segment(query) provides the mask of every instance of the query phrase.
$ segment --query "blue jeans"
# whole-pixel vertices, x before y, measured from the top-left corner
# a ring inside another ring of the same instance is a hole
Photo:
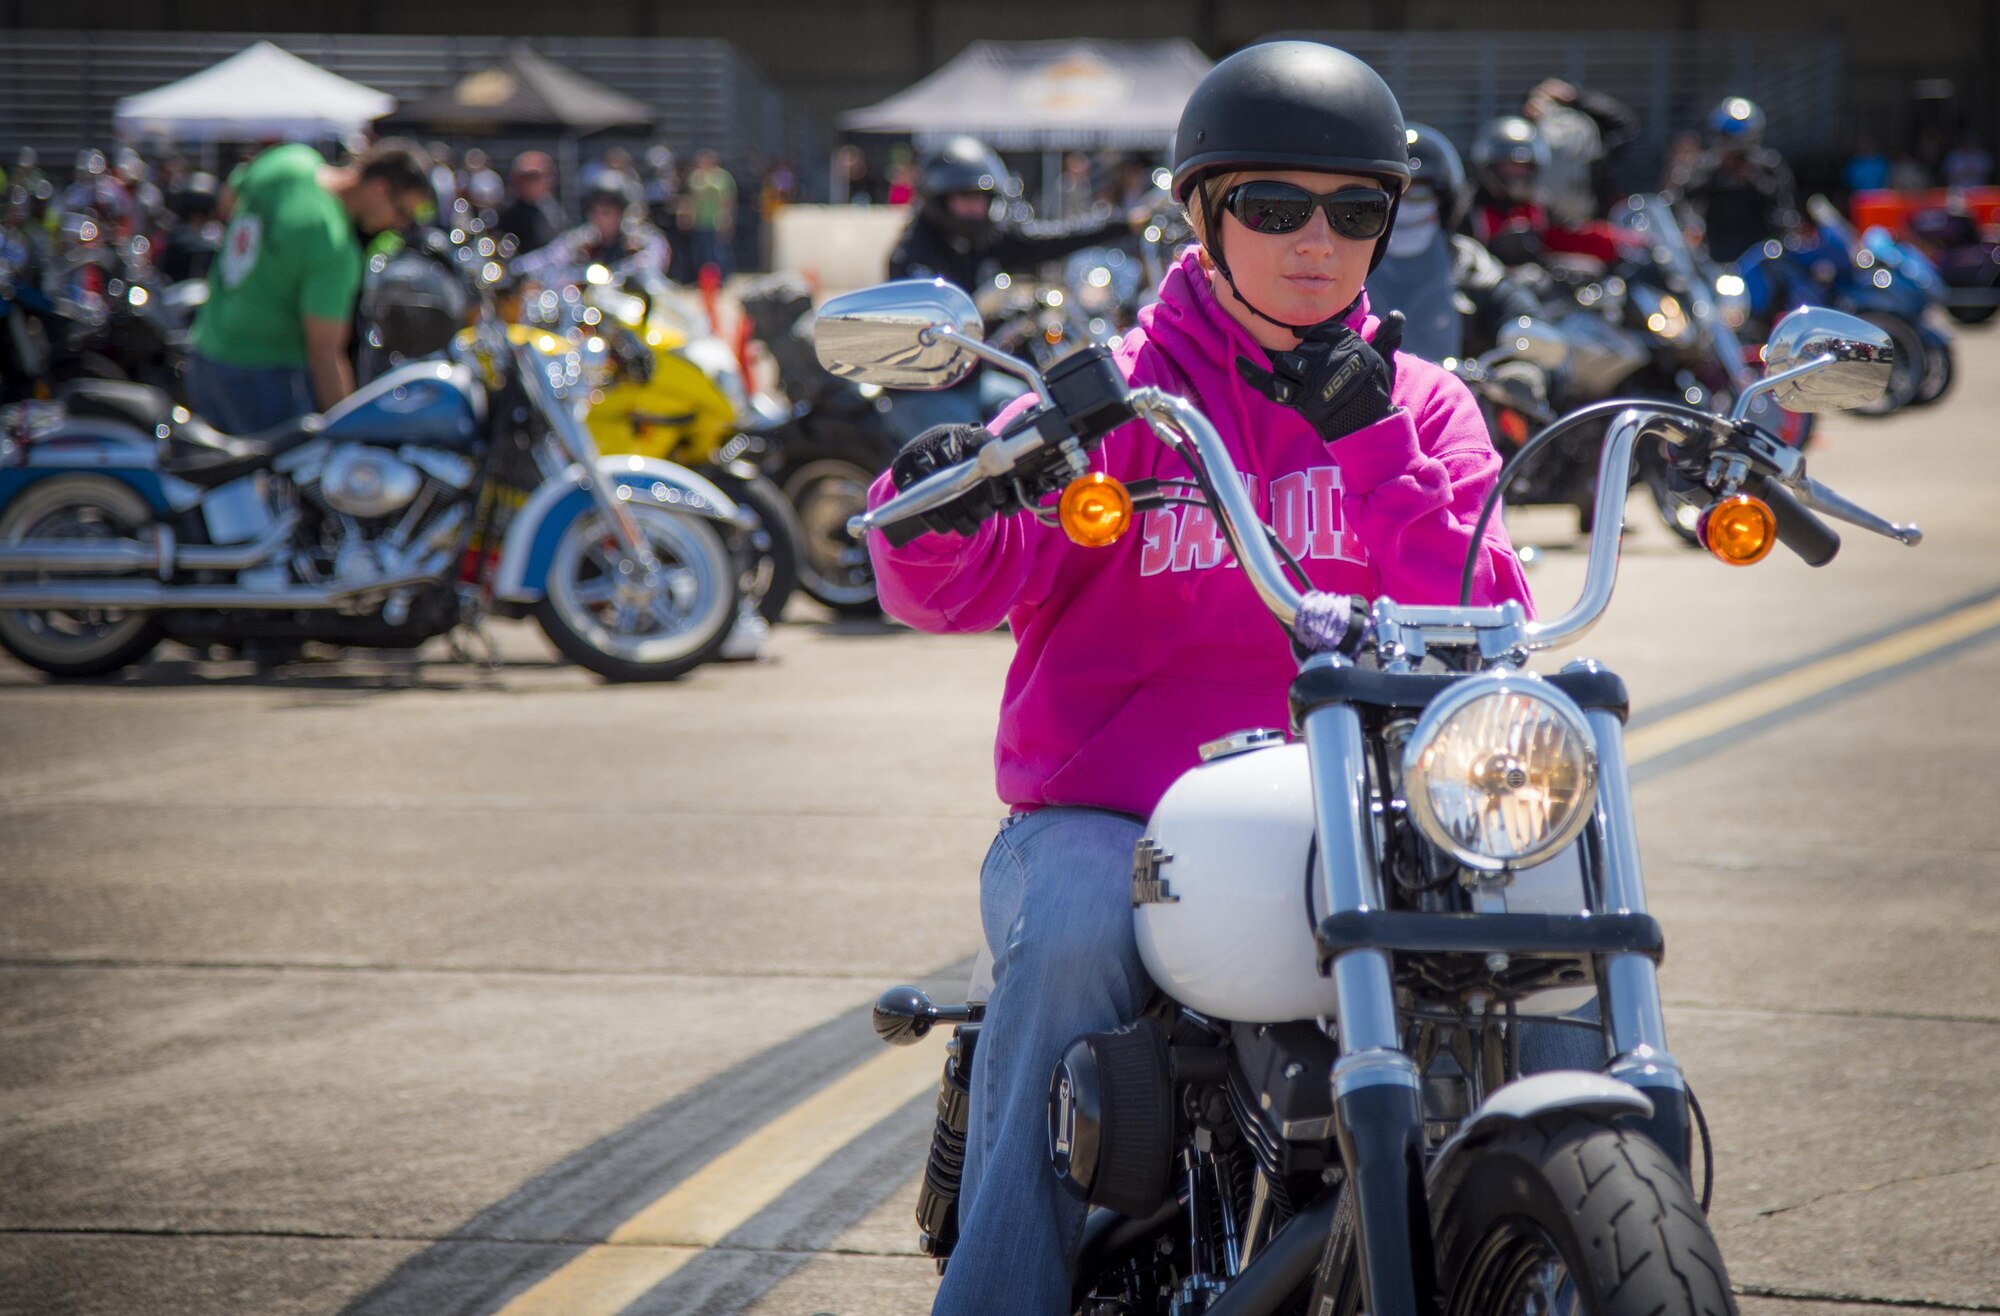
[[[734,236],[717,229],[696,228],[690,234],[693,249],[692,256],[697,273],[703,265],[713,264],[717,266],[720,274],[726,278],[731,272],[731,249]]]
[[[994,984],[972,1067],[966,1160],[959,1203],[960,1234],[936,1300],[934,1316],[1005,1313],[1009,1316],[1058,1316],[1069,1311],[1070,1271],[1087,1208],[1059,1185],[1049,1162],[1046,1107],[1051,1073],[1066,1047],[1081,1033],[1110,1029],[1135,1018],[1153,990],[1138,959],[1129,900],[1133,849],[1144,830],[1139,820],[1082,808],[1050,808],[1009,818],[990,848],[981,873],[981,916],[987,943],[994,953]]]
[[[189,354],[186,369],[186,385],[190,411],[216,428],[231,435],[253,434],[315,410],[309,376],[303,367],[244,367],[215,362],[197,354]]]
[[[1067,1046],[1080,1034],[1114,1028],[1135,1018],[1153,991],[1135,946],[1130,898],[1133,850],[1145,827],[1131,817],[1092,809],[1060,807],[1009,817],[990,848],[981,871],[981,919],[986,940],[994,955],[994,985],[973,1060],[966,1155],[958,1208],[960,1233],[933,1308],[933,1316],[1062,1316],[1069,1312],[1070,1274],[1088,1207],[1061,1188],[1049,1161],[1046,1110],[1051,1073]],[[1570,1025],[1536,1022],[1522,1027],[1522,1069],[1528,1073],[1557,1068],[1601,1069],[1605,1047],[1596,1033]],[[1595,1003],[1577,1015],[1596,1019]]]

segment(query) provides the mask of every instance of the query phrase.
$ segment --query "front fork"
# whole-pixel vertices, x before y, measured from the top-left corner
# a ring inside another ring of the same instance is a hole
[[[1435,1270],[1423,1173],[1423,1130],[1419,1072],[1403,1046],[1388,951],[1359,947],[1336,956],[1329,969],[1337,990],[1339,1056],[1332,1074],[1340,1145],[1354,1199],[1354,1215],[1365,1307],[1374,1316],[1418,1316],[1436,1309]],[[1359,715],[1351,705],[1330,704],[1305,714],[1302,729],[1312,768],[1321,904],[1327,914],[1376,910],[1384,907],[1372,833],[1365,750]]]
[[[1650,1119],[1628,1118],[1645,1131],[1680,1168],[1684,1177],[1689,1175],[1689,1108],[1687,1088],[1680,1063],[1668,1050],[1655,961],[1641,954],[1602,955],[1597,966],[1600,1004],[1613,1055],[1606,1073],[1643,1091],[1655,1106]],[[1592,710],[1586,713],[1598,754],[1597,819],[1605,850],[1599,885],[1599,909],[1604,912],[1647,914],[1635,819],[1623,743],[1623,722],[1610,710]]]
[[[1436,1310],[1436,1271],[1426,1190],[1420,1075],[1403,1045],[1388,951],[1357,947],[1336,956],[1330,967],[1337,991],[1339,1057],[1332,1075],[1341,1149],[1350,1180],[1365,1309],[1375,1316],[1416,1316]],[[1306,713],[1301,727],[1312,767],[1321,906],[1328,915],[1384,908],[1372,829],[1366,753],[1359,715],[1351,705],[1330,704]],[[1607,1073],[1645,1091],[1655,1112],[1639,1124],[1687,1174],[1688,1114],[1686,1088],[1679,1063],[1667,1050],[1655,963],[1640,953],[1604,955],[1598,965],[1600,997],[1613,1054]],[[1639,914],[1646,912],[1620,720],[1613,712],[1588,712],[1599,758],[1598,819],[1605,840],[1598,909]]]

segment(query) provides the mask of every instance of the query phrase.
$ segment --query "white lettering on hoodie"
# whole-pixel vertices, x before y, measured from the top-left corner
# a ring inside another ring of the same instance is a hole
[[[1367,556],[1357,537],[1345,527],[1340,498],[1342,485],[1339,466],[1323,465],[1284,475],[1271,482],[1268,521],[1282,543],[1300,561],[1330,559],[1365,565]],[[1155,508],[1144,515],[1138,567],[1141,577],[1237,565],[1213,513],[1201,506]],[[1257,499],[1257,476],[1245,473],[1242,477],[1254,505]]]

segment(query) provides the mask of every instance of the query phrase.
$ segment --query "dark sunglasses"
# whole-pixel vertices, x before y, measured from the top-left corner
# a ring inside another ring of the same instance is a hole
[[[1251,231],[1266,234],[1289,234],[1306,227],[1316,206],[1325,210],[1332,231],[1347,239],[1364,240],[1379,238],[1386,229],[1392,200],[1387,190],[1353,185],[1331,193],[1313,193],[1293,184],[1274,181],[1249,181],[1231,188],[1223,198],[1224,207]]]

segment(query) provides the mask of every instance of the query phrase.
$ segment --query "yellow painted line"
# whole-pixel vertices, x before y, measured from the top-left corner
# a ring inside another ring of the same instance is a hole
[[[944,1062],[941,1043],[932,1041],[907,1048],[887,1048],[730,1148],[620,1226],[605,1243],[586,1250],[506,1305],[496,1316],[612,1316],[767,1207],[834,1154],[911,1099],[935,1089]]]
[[[1628,763],[1635,765],[1800,703],[1838,687],[1921,657],[2000,626],[2000,598],[1995,598],[1755,684],[1654,723],[1632,729],[1624,736]]]
[[[829,1158],[909,1100],[933,1090],[942,1066],[941,1048],[935,1040],[916,1047],[887,1049],[747,1137],[622,1224],[603,1245],[592,1246],[506,1305],[495,1316],[614,1316],[754,1216]],[[1628,763],[1652,759],[2000,626],[1999,597],[1744,688],[1626,734]]]

